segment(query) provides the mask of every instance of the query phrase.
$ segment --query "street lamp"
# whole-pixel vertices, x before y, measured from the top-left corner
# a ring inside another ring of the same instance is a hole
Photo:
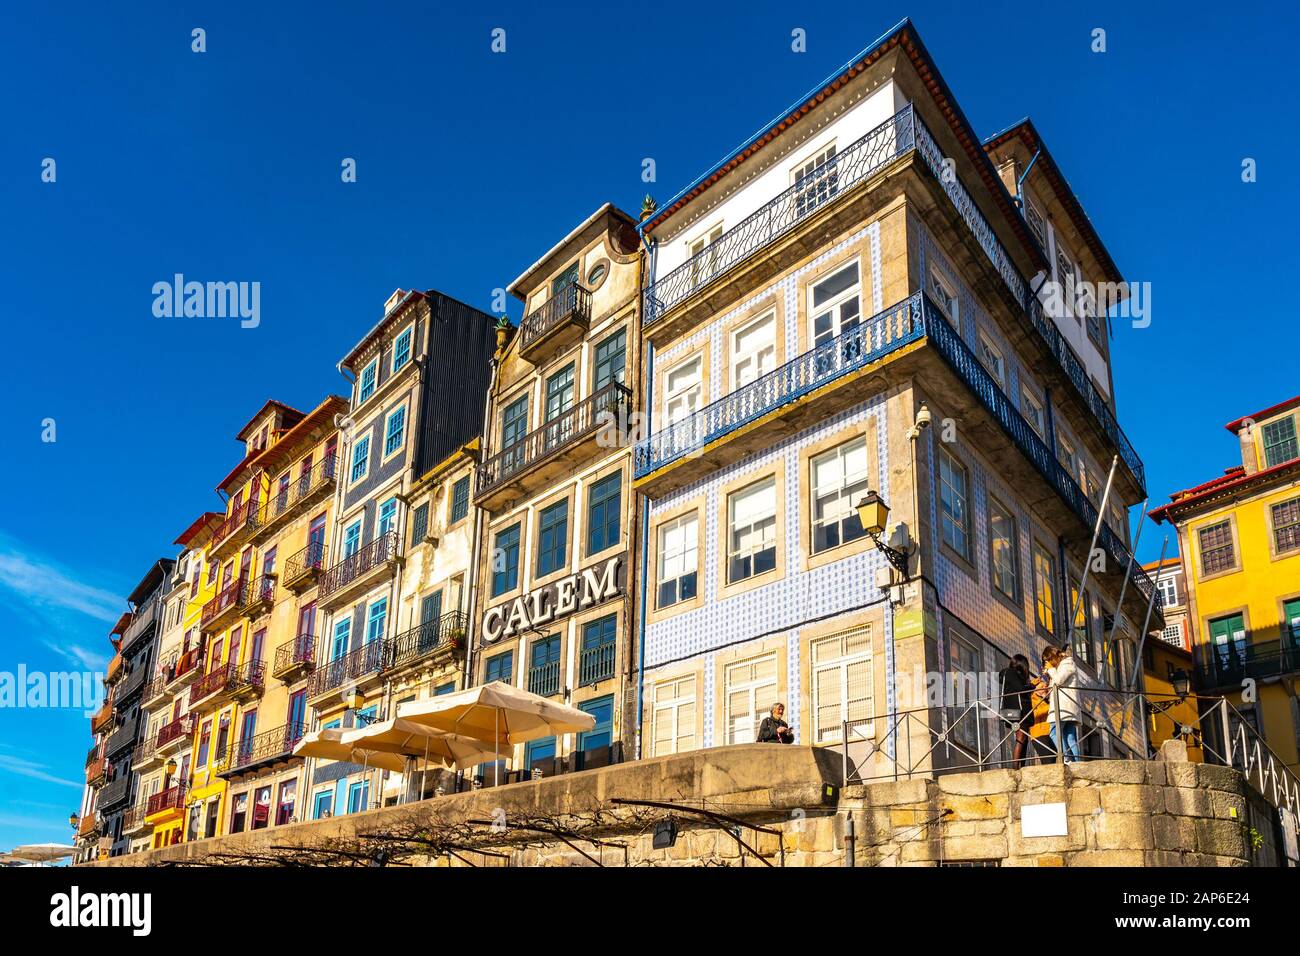
[[[75,811],[70,814],[68,818],[70,827],[77,830],[79,823],[79,816]]]
[[[169,758],[166,762],[164,766],[165,773],[168,778],[174,776],[178,768],[177,761],[173,758]]]
[[[1180,701],[1188,697],[1191,692],[1191,679],[1185,670],[1178,670],[1172,677],[1172,685],[1174,693],[1176,694]]]
[[[856,509],[861,524],[865,532],[872,540],[875,546],[899,573],[906,576],[907,572],[907,554],[884,543],[880,537],[886,529],[889,511],[889,507],[876,491],[869,489],[865,497],[857,504]]]

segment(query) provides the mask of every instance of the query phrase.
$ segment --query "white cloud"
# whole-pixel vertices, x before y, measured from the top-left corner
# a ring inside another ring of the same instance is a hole
[[[5,588],[36,609],[70,610],[107,622],[115,622],[126,609],[124,599],[120,595],[76,580],[54,564],[37,557],[28,555],[5,545],[0,547],[0,587]]]
[[[70,787],[81,791],[84,787],[84,782],[79,782],[58,777],[48,772],[45,765],[14,756],[4,754],[0,754],[0,773],[10,773],[46,782]]]

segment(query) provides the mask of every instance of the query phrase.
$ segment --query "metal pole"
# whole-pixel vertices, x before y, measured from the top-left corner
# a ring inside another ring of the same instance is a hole
[[[1131,687],[1138,687],[1138,678],[1144,674],[1143,661],[1143,652],[1156,597],[1160,590],[1153,584],[1153,590],[1148,599],[1148,605],[1137,647],[1134,671]],[[1145,712],[1142,724],[1143,759],[1149,759],[1149,733]],[[1166,535],[1162,544],[1160,563],[1164,561],[1168,543],[1168,535]],[[1138,689],[1138,693],[1145,693],[1144,679]],[[1127,722],[1127,708],[1123,720]],[[1124,722],[1121,726],[1121,736],[1124,729]]]
[[[842,786],[847,786],[848,782],[848,721],[842,721]]]
[[[1065,733],[1059,710],[1059,700],[1060,688],[1054,684],[1051,690],[1051,705],[1056,731],[1056,737],[1055,744],[1057,753],[1056,764],[1064,764],[1064,741]]]
[[[1136,560],[1136,556],[1147,512],[1148,500],[1143,500],[1138,527],[1133,542],[1128,564],[1122,584],[1110,633],[1105,645],[1105,652],[1109,654],[1120,619],[1123,614],[1123,602]]]
[[[856,840],[854,819],[851,811],[847,816],[846,820],[845,839],[845,866],[849,868],[855,868],[855,844]]]
[[[1073,635],[1079,609],[1082,604],[1087,581],[1092,562],[1092,556],[1095,550],[1118,463],[1118,456],[1114,456],[1094,527],[1092,538],[1084,563],[1076,600],[1072,607],[1068,625],[1071,643],[1073,645]]]

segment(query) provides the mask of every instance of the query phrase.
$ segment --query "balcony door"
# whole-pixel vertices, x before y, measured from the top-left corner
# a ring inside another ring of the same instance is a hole
[[[849,363],[861,354],[861,343],[856,336],[847,336],[838,351],[832,350],[829,343],[857,328],[861,321],[861,287],[858,262],[854,261],[814,284],[809,293],[809,340],[815,350],[821,347],[816,357],[815,368],[818,374],[830,373],[840,359]]]
[[[291,744],[297,741],[305,728],[306,714],[305,708],[306,690],[302,689],[294,693],[289,699],[286,717],[286,744]]]
[[[523,439],[527,433],[529,409],[529,399],[526,393],[507,405],[502,414],[502,431],[501,446],[503,451],[501,469],[503,474],[511,473],[523,464]]]
[[[610,753],[612,734],[613,695],[581,703],[578,708],[593,716],[596,722],[592,729],[578,735],[575,757],[575,762],[579,770],[606,765],[611,762]]]
[[[1241,666],[1245,662],[1246,648],[1246,635],[1243,616],[1238,614],[1216,620],[1210,622],[1210,636],[1214,649],[1216,664],[1220,671],[1230,671]]]
[[[324,551],[326,517],[323,513],[313,518],[309,526],[307,541],[307,552],[303,567],[319,567],[322,562]]]
[[[545,391],[545,420],[548,424],[545,432],[546,450],[557,448],[569,440],[574,430],[573,416],[568,414],[575,404],[575,366],[570,364],[547,379]]]
[[[300,608],[298,618],[298,625],[296,637],[300,638],[307,637],[309,638],[314,637],[315,631],[316,605],[312,602]]]
[[[1300,599],[1285,602],[1283,610],[1283,621],[1282,632],[1283,646],[1293,652],[1300,651]]]

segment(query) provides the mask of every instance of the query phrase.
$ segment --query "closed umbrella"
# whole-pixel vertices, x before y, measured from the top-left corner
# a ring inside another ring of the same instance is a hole
[[[476,739],[491,744],[498,765],[501,748],[549,736],[588,731],[595,727],[595,717],[585,712],[501,682],[494,682],[453,693],[405,703],[398,706],[398,716],[443,732]]]

